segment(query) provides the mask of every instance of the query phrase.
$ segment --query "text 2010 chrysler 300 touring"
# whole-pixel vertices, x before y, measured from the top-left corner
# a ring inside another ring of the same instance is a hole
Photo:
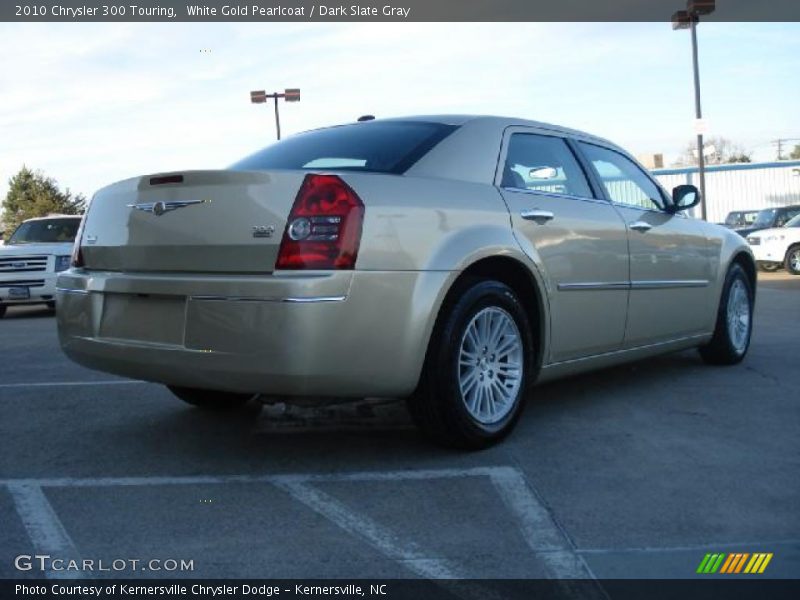
[[[670,195],[622,149],[595,136],[538,122],[496,117],[435,116],[361,122],[298,134],[243,159],[226,170],[173,172],[126,179],[96,193],[75,246],[72,268],[58,280],[58,326],[63,349],[73,360],[95,369],[165,384],[181,399],[198,406],[223,408],[241,404],[254,395],[408,397],[412,416],[425,432],[442,442],[465,447],[482,447],[506,435],[518,418],[530,383],[694,346],[708,363],[733,364],[742,360],[749,346],[756,283],[753,257],[745,241],[734,232],[681,214],[700,200],[693,186],[678,186]]]

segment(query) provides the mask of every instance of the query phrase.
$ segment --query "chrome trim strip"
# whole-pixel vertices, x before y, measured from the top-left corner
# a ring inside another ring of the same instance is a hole
[[[528,194],[538,196],[542,196],[560,199],[569,199],[601,204],[611,207],[611,203],[605,199],[591,198],[566,194],[562,194],[554,192],[547,192],[539,190],[533,190],[525,188],[520,188],[505,186],[501,188],[505,191]]]
[[[704,287],[708,286],[710,282],[707,280],[650,280],[648,281],[635,281],[631,282],[632,289],[655,289],[678,288],[687,288]]]
[[[626,282],[590,282],[568,283],[562,283],[558,284],[557,289],[560,291],[587,290],[610,290],[629,289],[631,286],[630,282],[624,281]]]
[[[591,282],[561,283],[556,286],[559,291],[592,290],[644,289],[694,288],[708,286],[710,282],[707,280],[645,280],[641,281],[621,282]]]
[[[66,288],[56,287],[56,292],[71,294],[85,295],[89,295],[91,292],[87,290],[73,289]]]
[[[239,296],[194,295],[189,297],[190,300],[209,301],[225,301],[248,302],[269,302],[292,303],[309,303],[332,302],[340,302],[346,300],[346,296],[330,296],[308,297],[283,297],[285,298],[269,297]]]

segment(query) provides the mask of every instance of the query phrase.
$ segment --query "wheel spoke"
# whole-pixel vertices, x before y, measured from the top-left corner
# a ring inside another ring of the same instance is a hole
[[[464,405],[471,416],[480,423],[491,424],[502,420],[516,405],[522,383],[523,369],[523,352],[522,339],[514,319],[504,310],[495,306],[490,306],[478,312],[468,324],[462,337],[458,360],[459,387]]]

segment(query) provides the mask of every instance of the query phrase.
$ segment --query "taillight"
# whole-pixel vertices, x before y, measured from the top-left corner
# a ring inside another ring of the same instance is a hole
[[[305,178],[300,188],[289,216],[276,263],[276,269],[298,270],[303,269],[354,269],[361,238],[364,211],[364,205],[355,192],[338,176],[332,175],[309,174]]]
[[[73,244],[73,248],[71,258],[71,266],[74,267],[79,268],[84,266],[84,260],[81,247],[86,217],[86,212],[82,218]]]

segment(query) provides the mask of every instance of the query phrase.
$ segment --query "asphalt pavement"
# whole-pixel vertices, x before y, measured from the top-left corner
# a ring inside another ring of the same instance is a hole
[[[504,443],[483,452],[461,453],[430,446],[412,427],[402,404],[378,400],[319,408],[251,405],[238,414],[210,415],[181,403],[160,385],[124,380],[78,367],[60,353],[53,314],[44,308],[11,308],[0,327],[0,577],[43,577],[40,570],[17,571],[15,557],[36,553],[126,566],[90,575],[104,577],[406,578],[411,577],[529,578],[533,577],[691,578],[706,553],[774,553],[762,577],[798,577],[800,561],[800,278],[778,273],[760,278],[752,349],[743,364],[733,367],[707,367],[692,350],[537,387],[514,433]],[[190,572],[170,562],[192,561]],[[48,571],[50,577],[82,574]]]

